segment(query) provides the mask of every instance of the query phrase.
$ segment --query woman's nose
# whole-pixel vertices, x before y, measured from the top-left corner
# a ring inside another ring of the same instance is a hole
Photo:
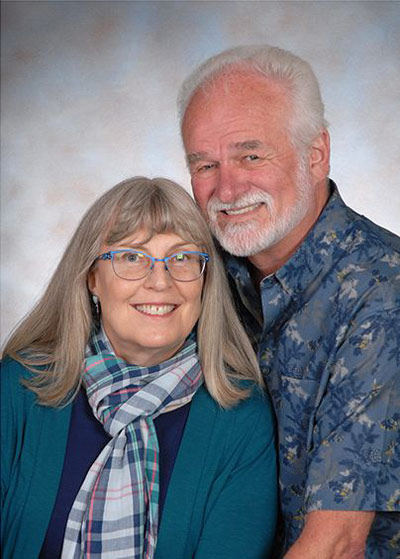
[[[154,265],[145,279],[145,286],[152,289],[161,290],[166,288],[170,286],[172,281],[173,281],[166,267],[164,262],[154,262]]]

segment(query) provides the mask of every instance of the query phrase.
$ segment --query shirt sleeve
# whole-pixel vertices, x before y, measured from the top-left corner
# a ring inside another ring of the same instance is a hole
[[[399,511],[400,507],[400,321],[399,309],[373,314],[352,322],[350,329],[340,345],[331,369],[330,380],[315,417],[313,440],[309,455],[309,462],[306,486],[306,511],[322,509],[334,510]]]

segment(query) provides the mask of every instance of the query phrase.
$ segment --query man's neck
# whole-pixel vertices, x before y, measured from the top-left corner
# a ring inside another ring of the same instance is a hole
[[[283,254],[279,249],[278,244],[277,245],[248,258],[255,270],[254,277],[259,281],[268,276],[273,274],[283,266],[287,262],[297,249],[304,239],[304,237],[297,244],[290,249],[285,251]],[[279,250],[274,250],[276,248]]]

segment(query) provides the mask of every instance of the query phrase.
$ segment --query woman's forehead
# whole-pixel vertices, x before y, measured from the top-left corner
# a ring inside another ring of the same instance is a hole
[[[205,244],[198,239],[194,239],[190,232],[186,232],[175,229],[174,230],[170,229],[159,232],[159,231],[141,227],[134,230],[118,239],[108,239],[113,245],[117,242],[122,245],[122,244],[127,246],[132,245],[144,244],[157,239],[165,241],[169,241],[172,243],[187,243],[199,245],[200,244]]]
[[[152,234],[148,231],[139,230],[117,241],[112,242],[103,247],[105,252],[110,249],[131,248],[147,251],[160,250],[165,251],[176,250],[205,250],[205,245],[185,235],[181,235],[175,232],[156,233]]]

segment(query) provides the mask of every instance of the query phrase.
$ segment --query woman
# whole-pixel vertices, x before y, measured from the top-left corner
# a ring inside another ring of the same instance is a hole
[[[274,534],[276,514],[276,479],[272,413],[268,402],[261,394],[261,378],[251,346],[234,311],[222,267],[206,225],[189,195],[179,186],[165,179],[135,178],[122,182],[105,194],[88,211],[74,235],[42,299],[12,335],[5,348],[2,375],[2,510],[2,546],[4,559],[64,559],[85,557],[93,559],[158,559],[267,558]]]

